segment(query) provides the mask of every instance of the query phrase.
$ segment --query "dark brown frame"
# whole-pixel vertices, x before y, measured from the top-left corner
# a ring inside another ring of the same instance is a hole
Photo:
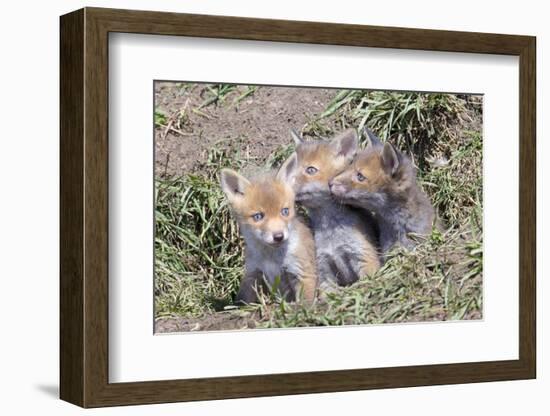
[[[61,70],[60,113],[61,146],[60,287],[60,397],[69,402],[88,407],[312,393],[536,378],[536,277],[535,273],[536,233],[535,119],[536,103],[536,38],[528,36],[443,31],[246,18],[92,8],[85,8],[60,17],[60,60]],[[520,199],[519,330],[519,360],[281,374],[127,383],[109,383],[108,378],[108,38],[109,32],[116,32],[356,46],[512,55],[519,56],[520,73],[519,132],[520,178],[519,195]]]

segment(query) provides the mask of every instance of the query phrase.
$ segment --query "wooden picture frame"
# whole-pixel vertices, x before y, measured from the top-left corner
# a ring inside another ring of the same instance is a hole
[[[536,273],[536,144],[535,139],[536,113],[536,42],[535,37],[321,23],[91,8],[86,8],[62,16],[60,22],[61,105],[60,234],[60,394],[62,399],[83,407],[91,407],[342,391],[536,378]],[[108,117],[108,36],[110,32],[305,43],[507,55],[519,56],[519,98],[520,141],[519,146],[520,173],[519,190],[519,359],[515,360],[281,374],[123,383],[109,383],[108,374]]]

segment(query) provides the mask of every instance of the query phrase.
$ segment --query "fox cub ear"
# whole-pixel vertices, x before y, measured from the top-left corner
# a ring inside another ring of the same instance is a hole
[[[357,132],[353,129],[348,129],[331,140],[330,144],[336,152],[337,156],[344,156],[346,159],[351,161],[357,152],[358,142]]]
[[[222,189],[230,201],[232,201],[236,198],[243,196],[246,189],[250,184],[250,183],[246,178],[234,171],[230,169],[222,169],[221,174],[221,185]]]
[[[297,146],[303,143],[304,141],[304,140],[301,136],[295,129],[291,129],[290,132],[291,136],[294,141],[296,146]]]
[[[366,135],[367,139],[368,147],[377,149],[381,149],[383,145],[382,141],[369,129],[365,127],[364,131]]]
[[[295,173],[297,169],[298,164],[297,155],[295,151],[282,165],[279,169],[276,176],[280,181],[287,183],[291,183],[294,178]]]
[[[389,175],[394,175],[397,171],[399,167],[400,163],[400,159],[398,154],[394,147],[388,142],[385,142],[381,153],[381,157],[383,166],[386,171]]]

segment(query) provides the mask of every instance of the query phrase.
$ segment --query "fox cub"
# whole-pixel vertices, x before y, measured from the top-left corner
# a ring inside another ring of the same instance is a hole
[[[307,208],[315,241],[319,286],[327,290],[337,285],[342,286],[348,285],[367,275],[371,275],[379,269],[380,262],[376,246],[376,236],[374,228],[361,212],[338,202],[332,197],[329,186],[329,180],[345,169],[357,151],[357,133],[350,129],[329,141],[305,141],[294,131],[290,131],[296,143],[296,150],[289,160],[296,160],[295,170],[292,174],[293,187],[296,193],[296,201]]]
[[[251,303],[257,301],[257,291],[276,289],[288,302],[302,298],[309,302],[313,301],[317,284],[314,241],[310,229],[296,216],[295,205],[295,195],[289,183],[289,173],[294,171],[297,161],[295,157],[287,160],[275,175],[268,175],[249,180],[232,170],[224,168],[221,173],[221,186],[228,199],[233,214],[239,225],[240,232],[245,241],[245,274],[236,298],[237,302]]]
[[[434,220],[435,214],[434,209],[425,193],[421,190],[416,181],[416,171],[410,160],[403,154],[397,150],[388,142],[383,143],[371,132],[367,130],[368,145],[366,149],[358,153],[353,163],[331,181],[331,190],[332,194],[346,204],[362,208],[369,212],[374,213],[379,229],[380,248],[384,254],[395,244],[400,244],[408,248],[414,247],[414,241],[409,237],[409,233],[421,234],[425,235],[430,234]]]

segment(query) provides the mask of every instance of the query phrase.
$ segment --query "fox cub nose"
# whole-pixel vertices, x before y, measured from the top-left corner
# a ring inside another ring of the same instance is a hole
[[[275,242],[279,242],[283,241],[284,237],[284,234],[282,232],[278,232],[273,234],[273,239]]]

